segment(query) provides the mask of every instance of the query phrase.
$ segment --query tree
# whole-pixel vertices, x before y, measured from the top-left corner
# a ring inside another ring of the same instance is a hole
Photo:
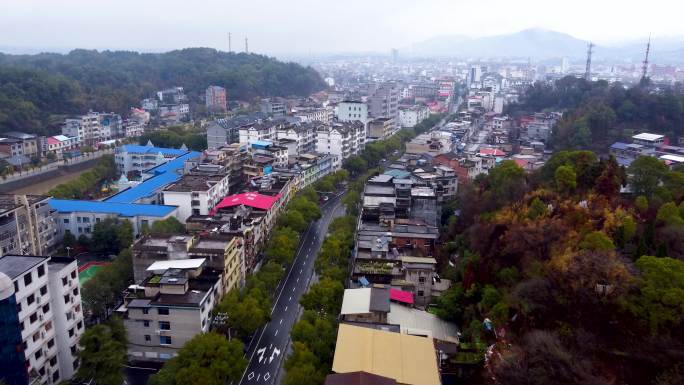
[[[279,227],[274,230],[268,242],[265,254],[267,258],[276,262],[282,265],[288,265],[293,261],[299,242],[299,234],[294,230],[287,227]]]
[[[636,266],[641,273],[638,284],[639,293],[631,296],[628,301],[628,308],[642,320],[646,321],[652,333],[668,333],[678,329],[684,321],[684,262],[670,258],[659,258],[652,256],[642,256],[636,262]]]
[[[368,163],[360,156],[352,156],[346,160],[344,164],[344,168],[349,171],[350,174],[355,176],[360,174],[364,172],[368,167]]]
[[[229,341],[223,336],[213,332],[198,334],[189,341],[178,351],[178,355],[166,363],[159,372],[150,378],[150,385],[186,385],[194,384],[223,385],[232,381],[238,381],[247,366],[247,361],[244,357],[244,348],[241,342],[234,339]]]
[[[78,354],[81,360],[81,364],[75,377],[86,382],[93,380],[95,383],[103,385],[119,385],[124,381],[123,371],[123,367],[126,361],[126,343],[125,334],[122,336],[120,332],[114,332],[115,328],[119,330],[123,327],[112,326],[105,324],[101,324],[92,327],[85,330],[79,341],[81,348]],[[121,323],[121,320],[113,320],[112,323]]]
[[[301,234],[305,231],[308,226],[308,224],[303,215],[298,211],[294,209],[288,209],[279,219],[279,225],[290,228]]]
[[[667,167],[662,161],[654,157],[642,156],[633,161],[628,170],[630,176],[629,181],[632,187],[634,194],[639,195],[643,195],[650,198],[668,171]]]
[[[576,174],[574,170],[571,166],[561,166],[556,169],[555,178],[556,186],[559,192],[570,192],[575,189],[577,185],[576,178],[577,178]]]
[[[584,250],[599,251],[611,251],[615,250],[615,246],[612,241],[607,235],[600,231],[595,231],[586,235],[580,244],[580,248]]]
[[[672,202],[668,202],[661,206],[658,211],[657,216],[657,220],[663,222],[669,226],[684,226],[684,220],[680,215],[680,211],[678,207]]]
[[[344,287],[341,282],[335,281],[328,278],[324,278],[311,286],[308,292],[303,295],[300,302],[305,309],[332,315],[338,314],[341,308],[342,298],[344,291]]]
[[[533,220],[545,215],[547,211],[547,206],[536,196],[531,202],[529,206],[528,213],[528,217]]]
[[[181,234],[185,233],[185,228],[184,224],[180,222],[176,217],[170,217],[166,219],[153,222],[153,223],[150,229],[150,233],[161,234]]]
[[[240,337],[246,338],[253,334],[257,329],[267,323],[270,317],[270,303],[267,295],[258,288],[253,288],[241,294],[237,289],[231,290],[222,300],[216,308],[216,313],[226,313],[228,326],[236,331]]]

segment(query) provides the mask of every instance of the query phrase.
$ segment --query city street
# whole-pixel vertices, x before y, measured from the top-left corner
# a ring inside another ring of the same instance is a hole
[[[250,346],[247,352],[249,364],[239,384],[273,384],[278,375],[284,357],[287,353],[290,332],[300,312],[299,299],[306,291],[314,270],[314,262],[327,232],[330,222],[336,217],[344,215],[344,206],[340,203],[341,194],[330,198],[327,202],[321,205],[321,218],[311,224],[302,237],[294,262],[281,283],[275,299],[270,322],[263,327],[257,338]]]

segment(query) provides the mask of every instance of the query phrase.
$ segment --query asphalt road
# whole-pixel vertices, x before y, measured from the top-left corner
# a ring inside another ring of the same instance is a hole
[[[300,311],[299,300],[306,291],[314,269],[314,262],[327,232],[329,224],[335,217],[344,215],[344,208],[340,201],[340,194],[321,205],[321,218],[311,224],[302,237],[295,259],[284,280],[281,281],[278,293],[272,311],[270,322],[263,327],[256,340],[249,347],[247,353],[249,364],[239,384],[274,384],[278,376],[278,372],[282,366],[281,362],[287,354],[289,335]]]

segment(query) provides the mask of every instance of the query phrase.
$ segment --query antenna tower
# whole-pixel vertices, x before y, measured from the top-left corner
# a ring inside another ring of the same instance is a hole
[[[593,50],[594,47],[593,42],[589,42],[589,44],[587,54],[587,58],[585,72],[584,78],[588,81],[591,81],[591,61]]]
[[[648,68],[649,62],[649,57],[651,40],[651,36],[649,34],[649,37],[647,45],[645,54],[645,58],[642,64],[642,72],[641,81],[644,81],[647,77]]]
[[[231,40],[232,36],[230,32],[228,34],[228,51],[229,53],[232,52],[232,38]]]
[[[248,44],[248,38],[245,38],[245,53],[249,53]]]

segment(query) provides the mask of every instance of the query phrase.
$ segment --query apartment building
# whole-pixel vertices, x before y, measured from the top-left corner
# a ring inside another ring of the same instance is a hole
[[[47,255],[53,251],[57,242],[57,230],[51,207],[48,205],[49,196],[0,194],[0,255],[17,254]]]
[[[133,259],[134,281],[141,282],[148,276],[148,268],[156,262],[176,260],[195,260],[199,258],[206,260],[205,266],[218,272],[221,283],[221,289],[217,294],[222,295],[232,289],[240,286],[245,278],[244,254],[240,237],[222,234],[198,235],[163,235],[147,234],[136,241],[132,247]]]
[[[369,122],[368,129],[368,137],[375,139],[384,139],[392,135],[394,132],[395,127],[393,118],[378,118]]]
[[[284,146],[286,142],[290,142],[296,144],[292,147],[294,151],[288,151],[288,155],[292,157],[301,154],[310,153],[314,151],[316,147],[317,135],[317,129],[324,124],[320,122],[315,122],[311,123],[295,124],[279,127],[276,132],[276,137]]]
[[[302,123],[307,123],[318,122],[322,123],[327,124],[331,123],[333,118],[333,109],[326,107],[295,107],[292,112],[292,116],[298,119]]]
[[[363,123],[359,121],[349,121],[347,122],[335,122],[330,125],[323,125],[318,127],[316,131],[316,152],[333,156],[333,169],[339,169],[343,161],[351,156],[356,154],[365,147],[365,129]]]
[[[208,111],[212,113],[226,112],[227,108],[227,93],[225,88],[218,86],[212,86],[207,87],[205,94],[205,104]]]
[[[261,112],[270,116],[277,117],[281,117],[285,115],[286,111],[285,105],[284,103],[275,101],[271,99],[262,99],[260,106]]]
[[[63,156],[63,152],[71,150],[75,148],[77,144],[77,139],[68,137],[64,135],[56,135],[47,138],[47,147],[46,151],[54,154],[60,160]]]
[[[79,146],[85,145],[88,146],[93,146],[97,143],[111,138],[104,136],[104,131],[100,121],[100,113],[91,111],[86,114],[75,118],[66,119],[62,128],[62,134],[68,137],[75,137]]]
[[[115,162],[117,166],[117,170],[129,178],[134,178],[139,177],[147,170],[168,162],[188,152],[187,149],[177,149],[157,147],[153,146],[151,142],[144,146],[129,144],[118,147],[115,151]]]
[[[211,313],[220,300],[222,291],[220,273],[206,266],[206,258],[193,259],[167,260],[153,263],[146,268],[144,280],[124,294],[124,303],[116,312],[122,315],[128,338],[128,358],[132,361],[164,362],[174,357],[184,344],[198,334],[209,331],[211,320]]]
[[[371,90],[370,96],[368,98],[368,107],[369,115],[373,118],[391,118],[398,122],[398,106],[400,91],[396,83],[390,82],[385,82],[378,84],[374,84]]]
[[[266,114],[259,112],[246,115],[241,115],[228,119],[223,118],[212,121],[207,127],[207,140],[209,149],[218,149],[226,145],[240,142],[240,135],[239,131],[241,127],[247,127],[257,122],[267,120],[268,116]]]
[[[426,106],[417,105],[415,106],[399,107],[399,123],[400,127],[409,128],[415,127],[418,124],[429,117],[430,113],[429,108]]]
[[[21,154],[29,160],[34,157],[41,157],[43,152],[40,143],[40,139],[35,135],[21,132],[13,131],[1,133],[1,135],[6,138],[10,138],[18,140],[21,145]]]
[[[84,330],[83,316],[76,260],[66,258],[54,258],[25,255],[6,255],[0,258],[0,282],[3,301],[15,303],[14,312],[11,308],[3,307],[4,315],[11,321],[1,332],[7,336],[13,334],[10,339],[19,344],[13,346],[18,356],[23,355],[23,365],[15,369],[15,374],[27,379],[26,383],[57,384],[70,379],[78,368],[78,341]],[[19,368],[24,369],[25,373],[17,373]]]
[[[337,117],[338,121],[348,122],[349,121],[359,121],[366,125],[369,119],[368,106],[367,104],[361,101],[351,100],[346,100],[341,102],[337,106]]]
[[[164,205],[178,206],[178,219],[183,223],[190,215],[207,215],[222,198],[228,195],[229,189],[230,173],[227,172],[205,175],[194,173],[184,175],[176,182],[165,188],[162,192]]]

